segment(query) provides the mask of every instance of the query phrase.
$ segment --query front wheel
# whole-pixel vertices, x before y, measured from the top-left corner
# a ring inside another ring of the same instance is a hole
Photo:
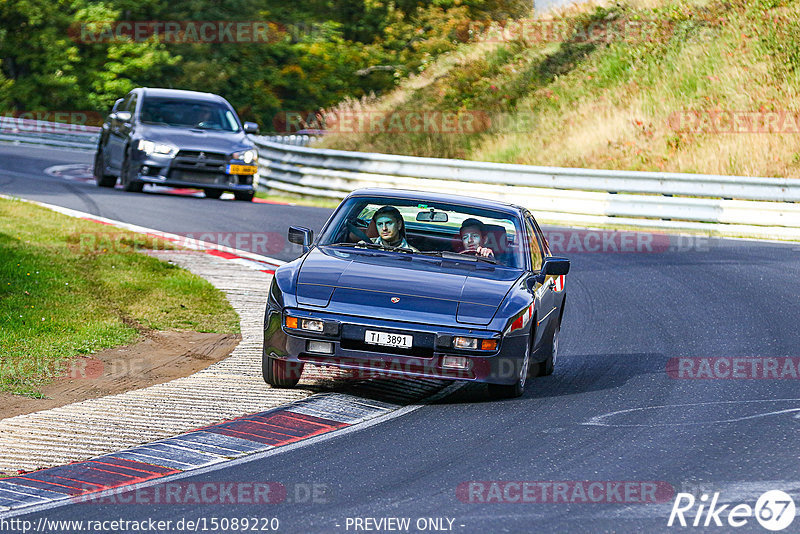
[[[254,196],[254,192],[252,191],[248,191],[246,192],[234,192],[234,194],[235,200],[240,201],[244,201],[249,202],[253,200]]]
[[[519,397],[523,394],[530,368],[530,349],[531,343],[529,342],[526,347],[526,352],[519,370],[516,381],[512,384],[488,384],[488,390],[489,396],[495,399],[502,399],[515,398]]]
[[[112,175],[105,174],[103,152],[103,146],[99,146],[95,156],[93,169],[93,173],[96,183],[99,187],[113,188],[116,184],[117,178]]]
[[[262,373],[264,381],[272,387],[291,388],[297,385],[300,379],[305,364],[301,362],[292,362],[269,357],[264,350],[262,354]]]
[[[215,199],[219,199],[221,196],[223,191],[222,190],[214,189],[205,189],[204,192],[206,198]]]
[[[130,176],[130,161],[128,155],[126,154],[121,168],[120,177],[124,190],[130,192],[141,192],[143,189],[144,183],[136,180],[132,180]]]

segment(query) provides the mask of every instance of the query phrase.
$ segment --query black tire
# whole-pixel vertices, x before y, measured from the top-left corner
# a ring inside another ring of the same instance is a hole
[[[527,345],[526,352],[518,372],[517,380],[512,384],[487,384],[489,396],[494,399],[507,399],[520,397],[524,392],[531,366],[530,361],[531,349],[531,340]]]
[[[221,196],[223,192],[222,190],[214,189],[204,189],[204,194],[206,198],[215,199],[219,199]]]
[[[262,355],[262,373],[264,381],[268,384],[274,387],[287,388],[291,388],[297,385],[302,374],[304,363],[300,362],[291,362],[270,357],[263,350]]]
[[[93,169],[93,173],[97,186],[102,187],[111,188],[115,187],[117,181],[117,177],[110,175],[104,173],[104,167],[102,155],[103,151],[103,147],[99,146],[95,156]]]
[[[120,179],[122,183],[124,190],[130,192],[141,192],[143,189],[144,183],[139,181],[130,181],[130,167],[129,158],[127,154],[126,154],[123,162],[120,174]]]
[[[240,201],[244,201],[249,202],[253,200],[254,196],[254,192],[253,191],[249,191],[247,192],[234,192],[234,194],[235,200]]]
[[[546,356],[545,360],[538,363],[536,375],[538,377],[553,375],[555,365],[558,357],[558,341],[560,329],[560,324],[558,324],[554,332],[553,337],[550,341],[542,350]]]

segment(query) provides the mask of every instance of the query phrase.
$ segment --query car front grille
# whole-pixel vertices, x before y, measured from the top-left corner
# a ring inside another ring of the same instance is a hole
[[[170,179],[185,182],[204,185],[221,184],[227,184],[229,179],[228,175],[209,172],[198,172],[178,170],[172,170],[170,174]]]
[[[226,154],[213,152],[180,150],[175,157],[171,167],[178,170],[223,173],[228,162],[228,157]]]

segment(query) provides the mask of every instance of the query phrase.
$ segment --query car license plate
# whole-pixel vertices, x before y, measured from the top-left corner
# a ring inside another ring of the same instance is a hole
[[[257,167],[252,165],[229,164],[227,167],[227,173],[234,175],[249,175],[257,173]]]
[[[409,335],[396,334],[367,330],[365,333],[365,342],[371,344],[383,345],[388,346],[404,348],[411,348],[412,346],[413,336]]]

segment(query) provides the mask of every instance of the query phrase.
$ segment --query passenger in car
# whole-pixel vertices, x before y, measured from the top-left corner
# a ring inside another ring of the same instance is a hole
[[[494,258],[494,254],[491,248],[483,246],[485,243],[486,229],[484,223],[477,219],[473,218],[469,218],[464,220],[459,231],[463,247],[462,254],[475,254],[483,257]]]
[[[402,216],[398,209],[393,206],[384,206],[376,211],[372,219],[378,232],[378,236],[372,239],[372,243],[381,244],[388,247],[396,247],[407,248],[415,251],[419,250],[409,245],[406,239],[405,224]]]

